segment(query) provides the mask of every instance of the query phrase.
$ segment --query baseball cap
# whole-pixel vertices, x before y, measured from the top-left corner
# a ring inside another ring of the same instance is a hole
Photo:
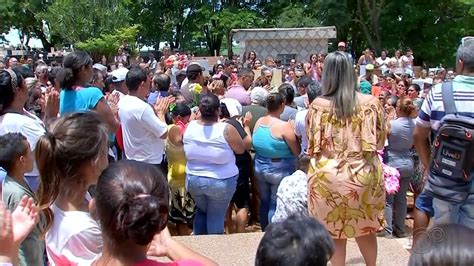
[[[188,75],[192,73],[199,73],[205,71],[205,70],[199,63],[195,62],[193,62],[187,67],[186,71],[186,75]]]
[[[100,71],[105,72],[107,71],[107,67],[99,63],[95,63],[93,66],[93,69],[96,69]]]
[[[374,70],[374,65],[372,64],[367,64],[366,66],[366,70],[370,70],[368,71]]]
[[[344,42],[339,42],[338,45],[338,47],[346,47],[346,43]]]
[[[268,93],[264,88],[260,87],[256,87],[254,88],[253,88],[250,94],[251,101],[252,103],[261,105],[265,101],[268,94]]]
[[[129,71],[127,68],[120,68],[113,71],[112,72],[112,81],[113,83],[117,83],[120,82],[125,81],[126,77],[126,76]]]

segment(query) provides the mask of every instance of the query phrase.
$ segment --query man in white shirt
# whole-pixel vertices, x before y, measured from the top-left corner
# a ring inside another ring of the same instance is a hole
[[[125,154],[126,158],[156,165],[161,165],[164,152],[164,141],[167,135],[167,125],[165,121],[165,114],[170,104],[174,99],[171,97],[160,98],[153,107],[146,102],[147,95],[150,93],[151,84],[152,80],[148,76],[146,71],[138,67],[134,67],[128,73],[126,77],[126,84],[129,90],[129,94],[122,97],[118,105],[119,109],[119,117],[122,127],[123,139]]]
[[[301,145],[301,153],[306,152],[308,145],[306,131],[306,117],[309,109],[305,109],[296,113],[294,126],[295,134],[300,141]],[[306,91],[308,99],[308,106],[310,106],[313,101],[322,94],[322,90],[319,83],[312,83],[307,86]]]
[[[391,59],[387,56],[387,52],[388,51],[384,50],[381,52],[381,56],[376,59],[376,66],[380,69],[382,74],[385,74],[386,71],[389,70],[388,64],[389,65]]]

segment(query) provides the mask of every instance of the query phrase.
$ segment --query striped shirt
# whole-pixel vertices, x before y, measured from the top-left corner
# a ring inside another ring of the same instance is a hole
[[[444,108],[442,96],[442,85],[440,84],[434,86],[427,96],[421,108],[418,116],[416,120],[416,124],[421,127],[430,128],[436,132],[440,126],[440,122],[446,114]],[[474,76],[457,75],[453,82],[453,93],[456,107],[458,114],[465,116],[474,118]]]

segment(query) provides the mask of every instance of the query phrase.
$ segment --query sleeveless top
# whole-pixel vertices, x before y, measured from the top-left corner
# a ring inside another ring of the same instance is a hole
[[[168,135],[165,145],[165,150],[168,161],[168,181],[175,183],[184,187],[186,172],[186,158],[184,150],[184,146],[177,146],[171,142]],[[169,125],[168,128],[168,133],[173,127],[177,125]]]
[[[188,125],[183,137],[185,155],[187,160],[186,169],[186,173],[189,174],[217,179],[225,179],[233,177],[238,174],[238,169],[235,163],[236,161],[234,153],[224,136],[225,129],[228,124],[223,122],[217,122],[212,125],[201,125],[196,121],[191,121]]]
[[[276,138],[271,134],[270,129],[277,121],[273,121],[270,125],[264,125],[260,124],[253,135],[252,139],[252,143],[257,155],[268,158],[293,158],[294,156],[285,140]]]

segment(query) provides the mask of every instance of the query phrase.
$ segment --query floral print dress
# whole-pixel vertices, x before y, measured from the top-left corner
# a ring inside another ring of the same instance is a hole
[[[386,134],[386,123],[384,119],[384,111],[377,99],[373,97],[371,100],[356,107],[356,111],[352,118],[345,122],[337,119],[330,105],[321,103],[321,99],[315,100],[309,110],[307,118],[308,153],[312,156],[308,174],[308,210],[310,215],[316,218],[325,225],[334,239],[343,239],[357,237],[376,232],[380,225],[380,213],[384,211],[385,201],[382,166],[377,154],[377,150],[383,150]]]

